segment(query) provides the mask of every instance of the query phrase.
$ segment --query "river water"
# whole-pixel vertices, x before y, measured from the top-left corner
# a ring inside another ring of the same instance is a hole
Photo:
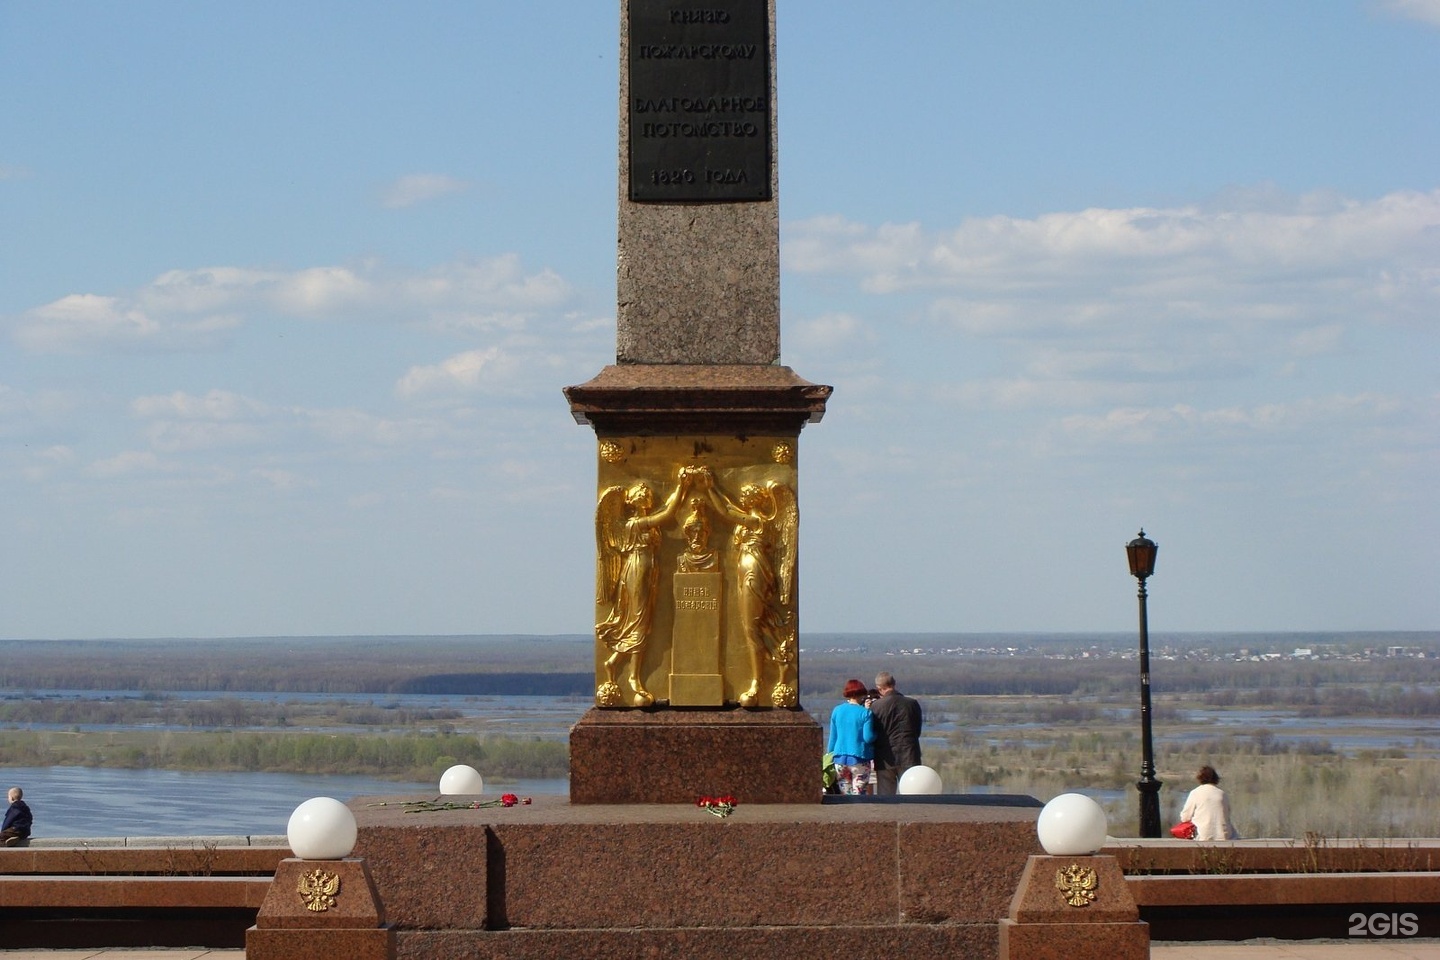
[[[438,783],[402,782],[366,776],[75,767],[16,767],[0,756],[0,789],[20,785],[35,816],[35,836],[82,837],[220,835],[283,835],[293,808],[311,797],[326,796],[345,801],[364,796],[393,795],[438,796]],[[589,704],[570,697],[325,694],[226,693],[224,698],[278,701],[337,702],[400,709],[457,709],[484,735],[562,739]],[[0,699],[117,700],[142,698],[142,692],[118,690],[8,690],[0,690]],[[568,780],[492,781],[487,778],[486,794],[567,794]],[[7,729],[145,730],[192,729],[158,724],[117,725],[9,723]],[[173,691],[164,697],[179,700],[215,700],[221,694]],[[341,728],[294,726],[289,731],[335,732]],[[369,728],[370,733],[390,732],[384,728]],[[348,727],[347,732],[365,732],[364,728]]]
[[[311,797],[325,796],[344,801],[363,796],[408,795],[430,799],[438,797],[438,784],[402,782],[359,776],[240,772],[204,772],[73,767],[13,767],[0,764],[0,788],[21,785],[35,818],[34,837],[137,837],[211,835],[283,835],[294,808]],[[523,796],[568,793],[568,780],[511,780],[486,784],[486,795],[512,792]]]

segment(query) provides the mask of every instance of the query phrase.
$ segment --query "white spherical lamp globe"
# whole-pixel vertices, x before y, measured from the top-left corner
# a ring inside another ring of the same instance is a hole
[[[442,775],[439,782],[439,790],[442,795],[478,795],[483,793],[483,779],[480,773],[472,767],[467,765],[456,765],[447,769]]]
[[[296,808],[289,819],[287,827],[287,838],[292,852],[301,859],[336,860],[346,858],[353,850],[357,836],[357,825],[353,813],[340,801],[326,797],[317,797],[305,801]]]
[[[939,795],[942,791],[942,782],[937,772],[928,766],[919,765],[908,768],[900,777],[897,786],[897,794],[908,795]]]
[[[1037,827],[1038,838],[1045,851],[1052,856],[1092,855],[1103,847],[1107,833],[1107,820],[1103,808],[1093,798],[1077,793],[1066,793],[1055,797],[1044,806],[1038,818]]]

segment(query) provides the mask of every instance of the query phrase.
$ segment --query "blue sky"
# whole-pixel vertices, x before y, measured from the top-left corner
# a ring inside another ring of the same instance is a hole
[[[1440,337],[1440,0],[1141,3],[778,2],[783,362],[836,390],[825,419],[801,435],[802,629],[808,632],[1133,630],[1135,597],[1122,546],[1141,526],[1162,545],[1150,600],[1152,631],[1440,629]],[[594,434],[572,422],[560,391],[614,361],[618,3],[50,3],[10,0],[0,15],[0,637],[54,637],[586,632],[592,627]]]

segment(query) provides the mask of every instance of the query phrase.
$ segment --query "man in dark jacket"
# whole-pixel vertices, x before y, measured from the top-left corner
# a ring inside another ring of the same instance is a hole
[[[874,747],[878,795],[896,795],[899,778],[906,770],[921,763],[921,751],[919,741],[923,721],[921,708],[917,701],[902,694],[896,689],[894,677],[889,672],[879,672],[876,677],[876,686],[881,698],[871,706],[877,730],[877,737]]]
[[[23,790],[18,787],[12,787],[8,792],[9,805],[0,824],[0,841],[6,846],[17,846],[30,835],[33,819],[28,806],[23,800]]]

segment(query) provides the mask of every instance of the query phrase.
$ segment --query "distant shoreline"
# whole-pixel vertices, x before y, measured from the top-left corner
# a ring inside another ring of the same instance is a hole
[[[532,634],[400,634],[228,635],[129,637],[0,638],[0,647],[10,644],[116,644],[229,643],[284,644],[320,642],[393,643],[397,641],[435,641],[448,644],[481,642],[590,643],[594,638],[592,633]],[[1025,638],[1043,643],[1087,641],[1128,642],[1134,638],[1134,631],[1045,631],[1018,630],[1012,631],[821,631],[800,633],[801,646],[831,638],[862,640],[937,640],[942,638],[999,639]],[[1307,630],[1301,629],[1236,631],[1192,630],[1169,631],[1151,628],[1151,641],[1182,640],[1203,640],[1207,642],[1246,641],[1302,637],[1322,638],[1327,642],[1362,642],[1366,638],[1405,637],[1440,646],[1440,628],[1416,629]]]

